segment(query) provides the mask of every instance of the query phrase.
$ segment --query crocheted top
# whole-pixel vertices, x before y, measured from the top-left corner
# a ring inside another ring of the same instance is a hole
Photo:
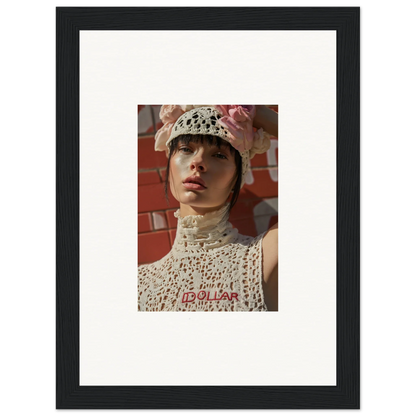
[[[176,237],[171,251],[159,261],[138,267],[138,311],[267,311],[262,286],[262,241],[266,231],[255,238],[239,234],[237,229],[233,228],[225,214],[228,207],[227,204],[219,210],[202,215],[192,215],[182,218],[178,209],[174,215],[178,220]]]

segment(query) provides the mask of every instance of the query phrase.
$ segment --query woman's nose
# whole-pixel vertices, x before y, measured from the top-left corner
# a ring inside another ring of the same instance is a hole
[[[206,171],[206,163],[203,156],[203,152],[198,151],[193,158],[191,162],[191,170],[195,170],[203,172]]]

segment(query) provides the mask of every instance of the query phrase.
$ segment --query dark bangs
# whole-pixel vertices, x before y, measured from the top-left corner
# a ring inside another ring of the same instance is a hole
[[[226,147],[230,151],[231,155],[235,155],[236,151],[235,148],[230,145],[230,143],[224,140],[217,136],[211,135],[205,135],[199,134],[195,135],[189,134],[181,135],[172,140],[169,144],[169,150],[170,154],[175,153],[177,149],[179,144],[187,145],[192,142],[193,143],[208,143],[209,146],[215,146],[219,149]]]

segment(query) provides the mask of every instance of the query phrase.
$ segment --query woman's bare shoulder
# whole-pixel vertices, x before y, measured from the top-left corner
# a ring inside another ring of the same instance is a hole
[[[269,310],[277,310],[278,298],[278,225],[276,224],[267,231],[262,240],[263,264],[263,288],[266,304]]]
[[[268,230],[265,234],[263,238],[263,253],[267,255],[268,259],[266,260],[271,261],[276,261],[277,263],[278,247],[278,224],[276,224]]]
[[[263,252],[263,271],[264,279],[267,283],[273,272],[277,267],[278,261],[278,224],[273,225],[266,233],[263,238],[262,246]]]

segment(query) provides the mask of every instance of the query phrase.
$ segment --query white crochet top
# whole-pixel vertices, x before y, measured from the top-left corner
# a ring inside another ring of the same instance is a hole
[[[228,222],[228,216],[224,216],[229,204],[227,204],[219,210],[202,215],[180,217],[179,208],[174,214],[178,221],[176,237],[171,251],[159,261],[138,267],[138,311],[267,311],[262,286],[262,242],[265,232],[254,238],[242,235]]]

